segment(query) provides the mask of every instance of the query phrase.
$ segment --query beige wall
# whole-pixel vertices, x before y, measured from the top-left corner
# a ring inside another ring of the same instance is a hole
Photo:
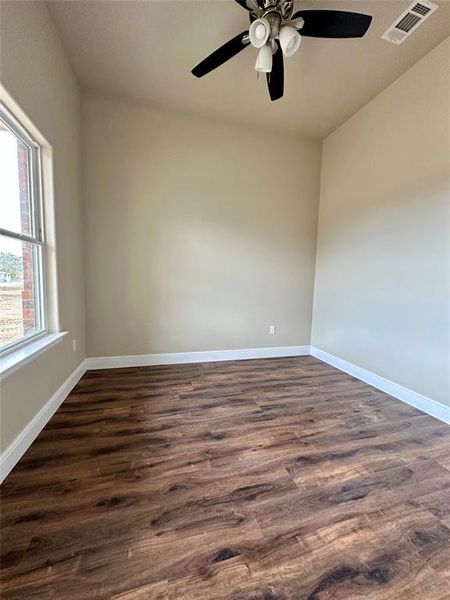
[[[85,220],[88,356],[98,356],[229,349],[309,344],[311,318],[316,226],[320,169],[320,143],[151,109],[140,105],[86,94],[83,98],[83,173]],[[277,335],[267,335],[269,324],[277,324]]]
[[[80,114],[78,86],[65,56],[44,2],[1,1],[1,43],[0,70],[2,84],[52,146],[54,154],[54,177],[55,211],[58,263],[58,288],[61,329],[70,331],[63,342],[7,378],[1,385],[1,450],[7,447],[85,357],[84,294],[82,229],[80,178],[79,118]],[[72,341],[77,338],[77,353],[72,352]]]
[[[449,272],[449,212],[450,202],[449,170],[450,84],[449,79],[450,43],[447,39],[326,139],[323,146],[320,208],[312,340],[314,346],[441,402],[450,404],[449,309],[450,305]]]

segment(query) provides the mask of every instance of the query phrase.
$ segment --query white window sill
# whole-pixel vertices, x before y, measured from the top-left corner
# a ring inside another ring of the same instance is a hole
[[[38,356],[57,344],[61,342],[64,337],[69,332],[60,332],[56,333],[48,334],[18,349],[11,352],[0,358],[0,381],[4,379],[33,360]]]

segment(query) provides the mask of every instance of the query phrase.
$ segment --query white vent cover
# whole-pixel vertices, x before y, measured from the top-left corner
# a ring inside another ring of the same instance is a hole
[[[392,43],[399,45],[421,25],[438,7],[438,5],[428,0],[420,0],[411,4],[408,8],[395,22],[382,36],[382,38]]]

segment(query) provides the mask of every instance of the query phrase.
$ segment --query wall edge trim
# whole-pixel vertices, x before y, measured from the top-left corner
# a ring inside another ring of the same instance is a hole
[[[265,347],[260,348],[187,352],[133,355],[123,356],[114,356],[94,357],[86,359],[88,370],[161,365],[206,362],[224,361],[297,356],[305,356],[310,354],[310,345],[295,346]]]
[[[392,396],[445,423],[450,425],[450,407],[347,361],[313,346],[303,345],[299,346],[267,347],[261,348],[191,352],[101,357],[96,357],[84,359],[0,456],[0,484],[5,479],[61,405],[87,370],[190,363],[301,356],[310,355]]]
[[[79,365],[67,378],[46,403],[4,451],[0,456],[0,484],[7,476],[31,445],[78,382],[86,371],[86,360],[84,359]]]
[[[394,382],[356,365],[311,345],[311,356],[316,358],[396,398],[445,423],[450,425],[450,407]]]

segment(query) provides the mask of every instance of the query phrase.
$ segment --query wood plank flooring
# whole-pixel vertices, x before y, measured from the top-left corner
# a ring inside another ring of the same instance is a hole
[[[91,371],[85,375],[2,486],[2,599],[227,600],[450,600],[450,427],[310,357]]]

